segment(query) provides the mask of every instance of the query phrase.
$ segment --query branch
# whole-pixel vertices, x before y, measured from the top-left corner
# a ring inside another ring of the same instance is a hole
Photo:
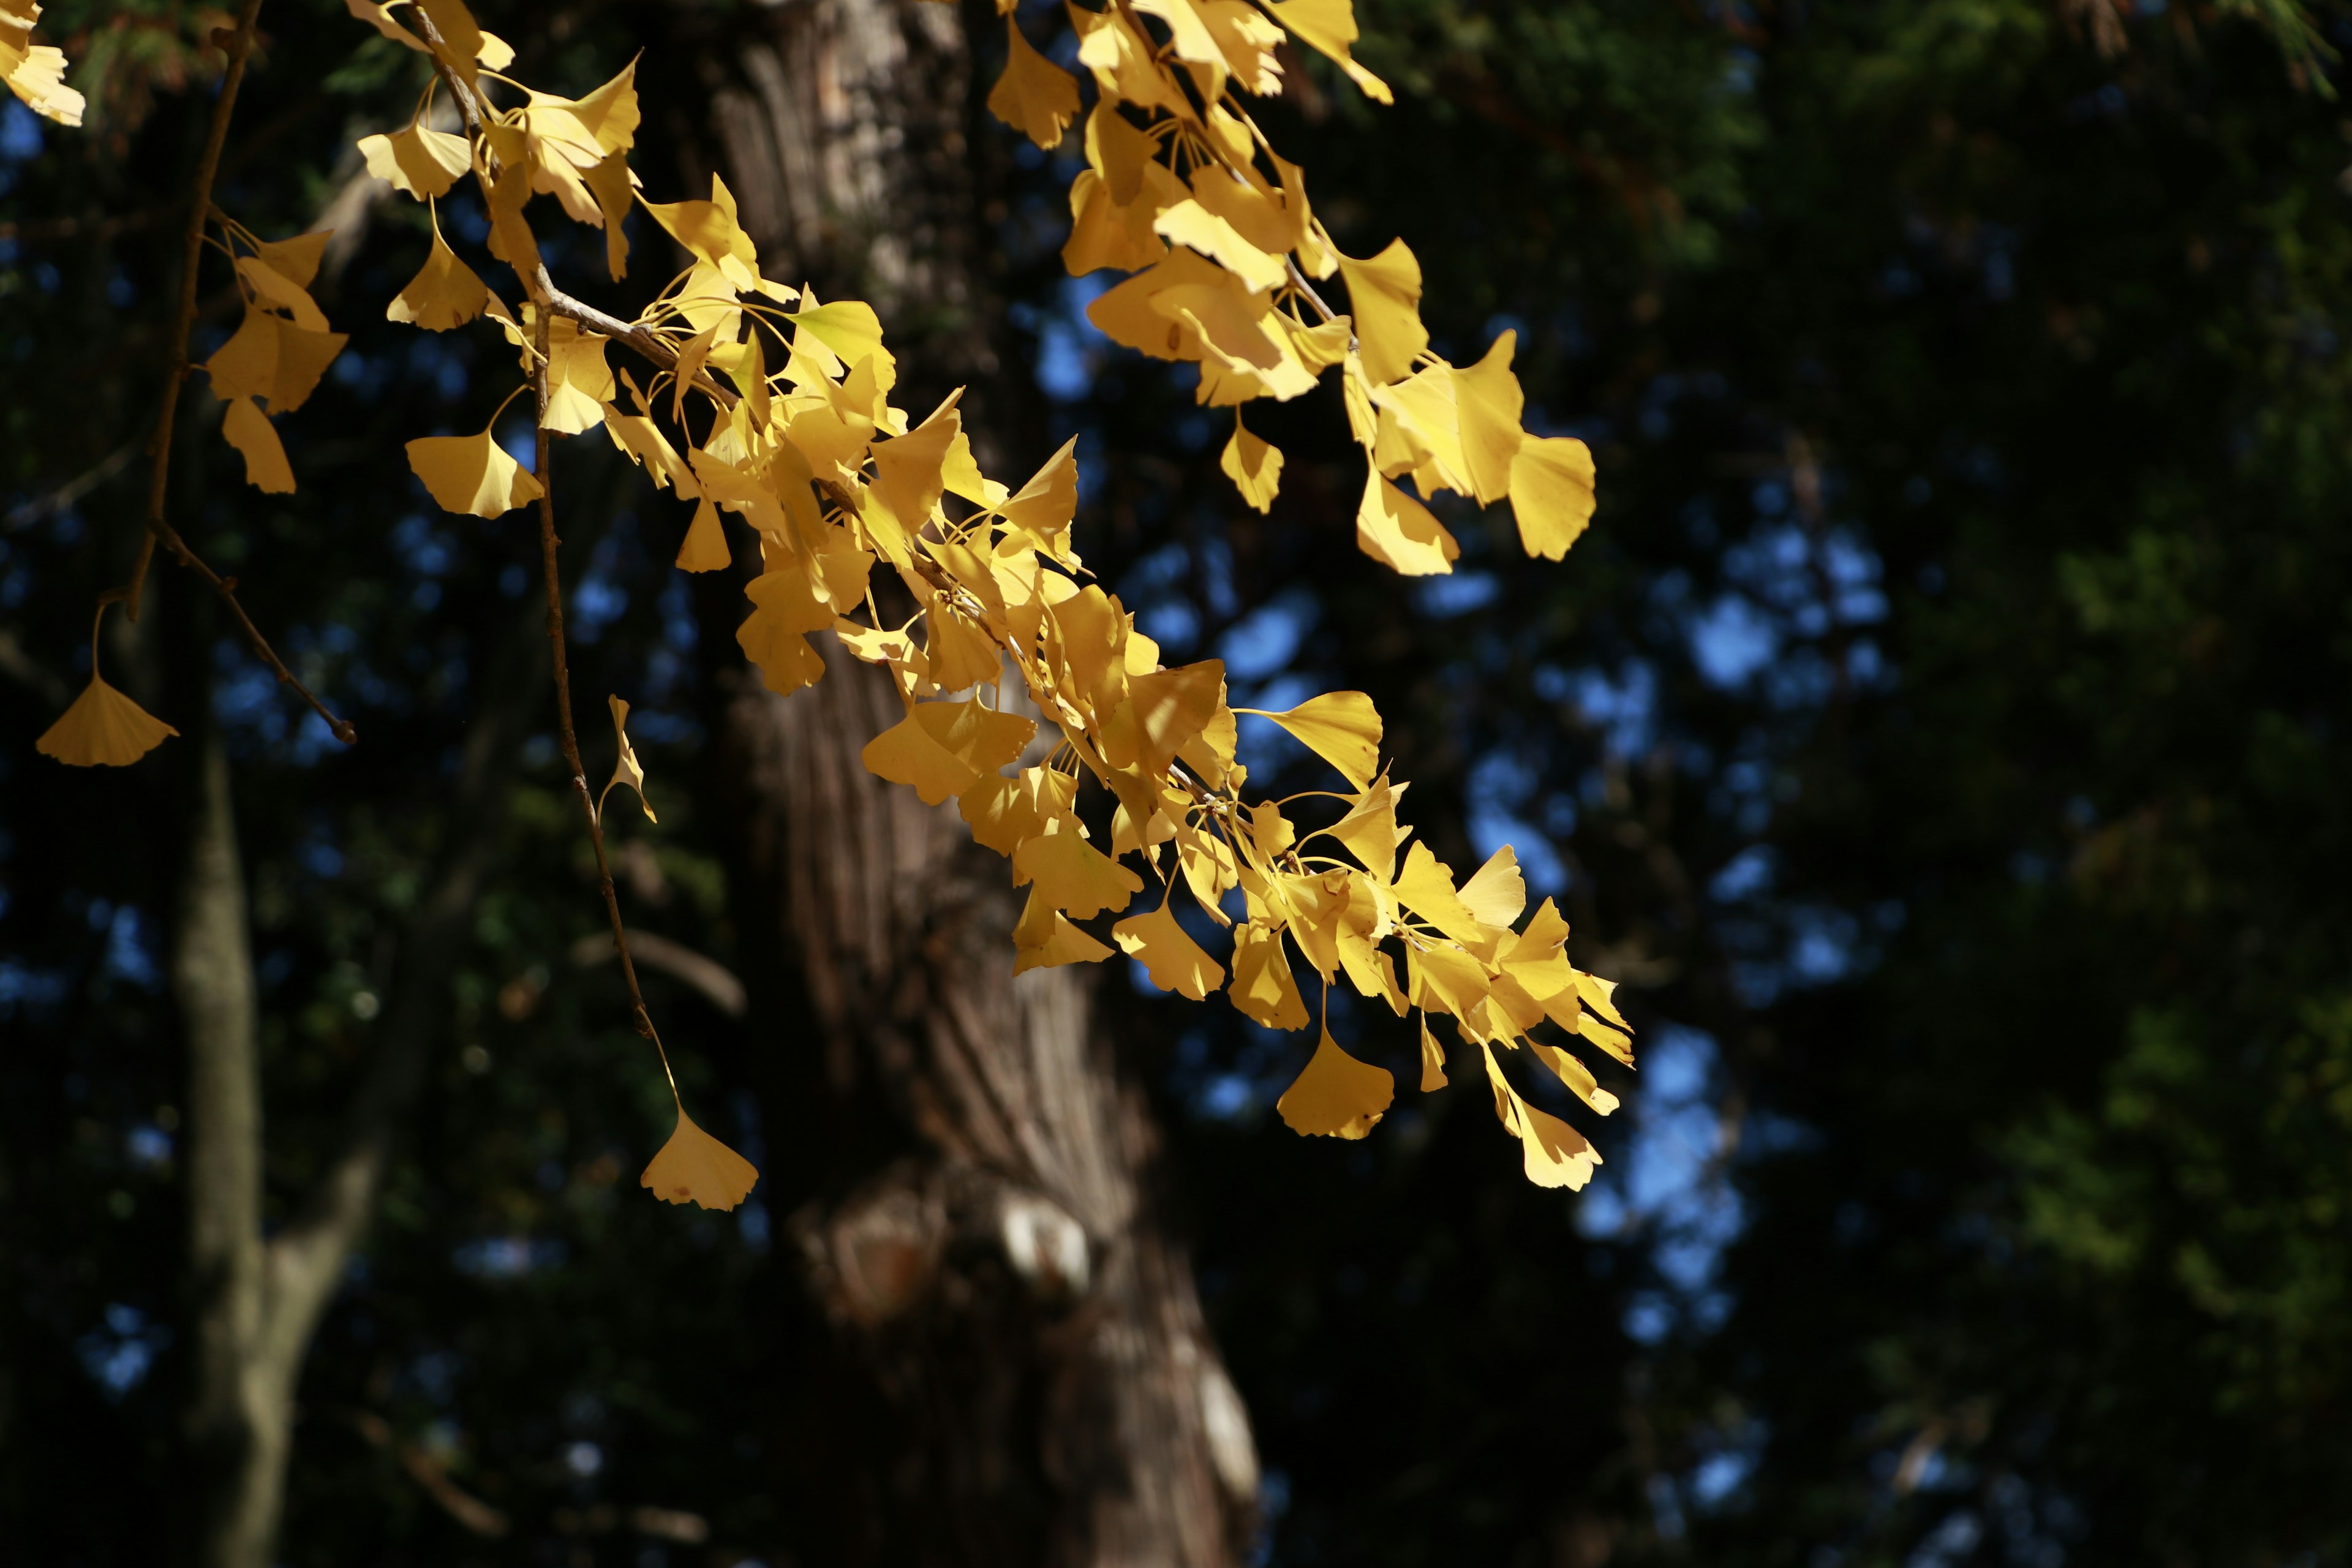
[[[355,743],[355,727],[335,714],[290,671],[236,598],[236,580],[215,573],[164,518],[172,442],[182,389],[190,369],[188,342],[197,312],[198,286],[205,228],[212,211],[211,194],[251,44],[260,0],[244,0],[234,29],[215,29],[214,39],[228,58],[190,196],[180,295],[158,417],[150,447],[152,462],[145,535],[124,596],[128,619],[137,622],[146,576],[159,542],[179,563],[199,575],[228,607],[255,653],[271,668],[278,682],[296,690],[341,743]]]

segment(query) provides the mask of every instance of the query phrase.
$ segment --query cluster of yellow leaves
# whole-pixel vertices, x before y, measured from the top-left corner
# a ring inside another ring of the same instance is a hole
[[[1593,464],[1582,441],[1529,435],[1521,427],[1524,396],[1511,367],[1516,334],[1506,331],[1476,365],[1459,369],[1431,353],[1418,310],[1423,283],[1418,260],[1401,239],[1366,261],[1342,255],[1310,208],[1300,169],[1277,155],[1240,97],[1281,92],[1285,35],[1329,57],[1366,94],[1385,104],[1390,89],[1350,55],[1357,29],[1349,0],[1117,0],[1103,11],[1066,5],[1097,95],[1082,133],[1087,163],[1069,194],[1074,226],[1063,257],[1073,276],[1109,268],[1133,274],[1091,304],[1088,317],[1111,339],[1153,357],[1199,365],[1199,402],[1236,410],[1223,467],[1248,504],[1266,511],[1277,492],[1283,457],[1242,424],[1243,403],[1298,397],[1338,366],[1352,435],[1368,458],[1357,540],[1367,553],[1408,575],[1450,573],[1459,546],[1423,502],[1450,489],[1483,506],[1508,499],[1528,554],[1560,559],[1594,511]],[[1008,31],[1009,61],[988,102],[992,111],[1045,148],[1056,147],[1080,110],[1078,83],[1027,43],[1013,18],[1014,0],[997,0]],[[1339,276],[1351,311],[1335,316],[1313,285]],[[1409,476],[1418,497],[1394,481]]]
[[[80,125],[87,102],[81,93],[62,85],[66,60],[61,51],[51,46],[32,44],[31,33],[42,11],[36,0],[0,0],[0,75],[12,91],[34,111],[52,121],[70,126]]]
[[[247,482],[266,493],[292,493],[297,487],[284,448],[268,416],[291,411],[305,403],[349,339],[333,331],[309,292],[332,231],[322,230],[276,242],[261,241],[231,221],[224,224],[246,311],[240,327],[204,364],[215,393],[227,404],[222,433],[244,458]],[[241,242],[252,254],[236,253]]]
[[[1505,1077],[1496,1052],[1527,1049],[1597,1113],[1616,1103],[1570,1050],[1534,1037],[1547,1025],[1631,1061],[1609,988],[1566,960],[1567,924],[1549,902],[1526,917],[1524,884],[1507,847],[1464,883],[1399,823],[1370,700],[1345,691],[1265,715],[1335,767],[1348,789],[1251,800],[1220,662],[1171,667],[1072,548],[1077,468],[1068,445],[1016,489],[982,474],[951,396],[919,422],[891,402],[898,370],[871,307],[768,281],[725,183],[714,176],[709,199],[641,205],[691,259],[629,327],[658,370],[645,384],[607,362],[611,341],[562,314],[543,322],[551,433],[595,428],[695,510],[677,562],[690,572],[730,565],[729,516],[757,538],[759,565],[738,639],[771,690],[789,694],[824,676],[816,634],[891,674],[905,716],[864,748],[868,770],[959,811],[1028,896],[1015,931],[1017,971],[1132,955],[1159,987],[1200,999],[1219,989],[1259,1024],[1296,1031],[1313,1023],[1294,964],[1421,1022],[1426,1089],[1444,1082],[1429,1015],[1441,1013],[1484,1061],[1498,1112],[1539,1184],[1580,1186],[1600,1157],[1569,1124],[1528,1104]],[[1113,337],[1202,363],[1207,400],[1297,395],[1321,369],[1343,364],[1375,461],[1366,510],[1367,549],[1407,571],[1445,570],[1452,541],[1389,474],[1487,500],[1512,497],[1532,546],[1558,555],[1590,512],[1590,468],[1580,445],[1524,436],[1508,339],[1465,372],[1422,353],[1417,270],[1400,246],[1369,264],[1339,258],[1308,213],[1297,169],[1276,159],[1270,182],[1249,159],[1255,128],[1218,104],[1229,81],[1266,91],[1282,33],[1243,0],[1151,0],[1134,8],[1170,26],[1178,43],[1154,44],[1128,12],[1075,13],[1104,98],[1089,120],[1073,250],[1143,269],[1097,307]],[[534,370],[545,308],[525,207],[541,194],[605,235],[610,272],[625,269],[623,222],[638,195],[625,162],[638,118],[629,70],[580,100],[562,100],[477,79],[488,118],[471,143],[415,124],[361,144],[380,176],[428,203],[470,171],[491,207],[490,252],[514,268],[527,298],[510,312],[442,239],[389,313],[435,331],[488,316]],[[1390,1107],[1391,1075],[1350,1056],[1325,1030],[1279,1112],[1299,1132],[1360,1138]],[[415,470],[448,510],[492,517],[540,492],[487,430],[410,443]],[[1050,145],[1076,111],[1076,88],[1014,30],[996,110]],[[680,1115],[679,1133],[645,1178],[662,1196],[731,1205],[734,1157]],[[1284,0],[1271,15],[1344,63],[1353,26],[1343,0]],[[1359,316],[1304,326],[1294,307],[1312,296],[1286,255],[1317,278],[1345,268]],[[1273,498],[1281,455],[1238,429],[1225,467],[1258,505]],[[445,39],[480,37],[454,0],[425,0]],[[1107,842],[1079,811],[1087,779],[1110,797]],[[615,700],[619,784],[644,788]],[[1222,928],[1231,946],[1213,953],[1193,934]],[[1300,805],[1329,820],[1311,829],[1287,814]]]

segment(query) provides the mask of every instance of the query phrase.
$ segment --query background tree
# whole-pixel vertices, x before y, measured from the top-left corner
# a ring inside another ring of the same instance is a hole
[[[2160,13],[1949,1],[1694,17],[1650,6],[1368,7],[1360,56],[1400,88],[1356,165],[1347,99],[1300,94],[1289,142],[1354,209],[1326,212],[1344,242],[1402,232],[1433,273],[1479,280],[1432,330],[1482,340],[1484,313],[1517,318],[1530,401],[1587,425],[1610,488],[1573,573],[1508,570],[1465,527],[1465,569],[1445,592],[1292,559],[1211,471],[1223,430],[1191,418],[1189,393],[1091,340],[1059,275],[1059,172],[1013,155],[985,248],[1050,437],[1082,433],[1090,553],[1172,650],[1191,635],[1268,686],[1291,677],[1373,690],[1453,863],[1498,837],[1550,843],[1583,957],[1633,986],[1658,1047],[1600,1186],[1573,1201],[1529,1191],[1456,1096],[1405,1097],[1380,1136],[1336,1158],[1265,1115],[1286,1060],[1265,1037],[1188,1005],[1106,996],[1157,1101],[1205,1303],[1255,1422],[1278,1560],[2330,1561],[2343,1551],[2334,1058],[2342,731],[2337,112],[2294,37],[2176,5]],[[541,1549],[698,1561],[793,1552],[804,1527],[775,1484],[780,1428],[831,1396],[765,1358],[782,1220],[691,1221],[638,1204],[625,1181],[655,1109],[602,978],[571,979],[570,944],[588,933],[550,751],[525,752],[386,1217],[323,1324],[300,1405],[287,1560],[503,1560]],[[11,400],[1,1468],[18,1536],[62,1561],[157,1555],[166,1521],[110,1500],[181,1495],[173,1389],[187,1376],[173,1211],[184,1153],[162,1111],[185,1103],[158,1022],[173,806],[131,790],[68,789],[28,755],[67,690],[45,689],[35,654],[68,645],[137,486],[107,475],[54,505],[57,486],[101,469],[152,395],[137,331],[188,135],[161,18],[86,25],[54,9],[58,37],[120,85],[93,92],[86,153],[11,115],[13,363],[88,366],[67,397]],[[510,618],[495,524],[456,551],[356,444],[341,456],[289,428],[295,460],[332,488],[330,531],[267,502],[205,500],[244,594],[307,607],[292,640],[368,734],[369,767],[346,767],[231,648],[213,667],[246,805],[276,1194],[329,1146],[389,970],[378,943],[429,883],[446,762]],[[675,521],[636,504],[587,528],[580,680],[653,664],[640,742],[658,777],[711,750],[690,597],[629,598],[630,554],[665,559]],[[627,866],[669,898],[652,927],[756,985],[699,790]],[[297,71],[275,38],[247,124],[381,116],[348,47]],[[466,393],[464,355],[357,338],[383,432],[415,429],[432,400]],[[1291,460],[1277,522],[1343,525],[1351,498],[1336,452],[1270,422]],[[752,1084],[752,1042],[712,994],[657,973],[661,1006],[694,1010],[715,1084]],[[331,168],[274,215],[257,180],[237,210],[299,228],[342,188]],[[380,300],[421,254],[413,233],[337,286]],[[770,1169],[753,1100],[723,1127]]]

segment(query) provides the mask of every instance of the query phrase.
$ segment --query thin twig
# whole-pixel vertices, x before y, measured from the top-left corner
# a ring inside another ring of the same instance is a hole
[[[596,805],[589,787],[578,746],[570,692],[551,470],[551,440],[547,420],[550,399],[548,343],[551,312],[540,310],[534,320],[536,357],[531,374],[536,404],[536,476],[541,489],[539,508],[547,631],[552,661],[561,750],[583,815],[598,871],[601,891],[638,1031],[657,1045],[667,1074],[668,1064],[643,998],[621,911]]]
[[[148,513],[149,536],[143,540],[126,595],[127,618],[135,623],[139,616],[144,582],[163,519],[172,438],[183,385],[189,371],[188,342],[195,315],[203,248],[211,210],[211,194],[250,48],[253,31],[261,0],[244,0],[236,25],[225,40],[215,34],[227,58],[190,196],[184,249],[181,291],[158,418],[150,450],[152,459]]]
[[[278,682],[296,690],[341,743],[356,742],[356,728],[332,711],[290,671],[236,597],[236,579],[222,576],[199,557],[164,517],[172,443],[183,386],[189,371],[188,342],[198,310],[198,288],[206,226],[212,212],[211,195],[262,0],[244,0],[234,30],[214,35],[228,59],[190,195],[179,303],[169,349],[170,360],[150,451],[152,458],[146,530],[129,584],[123,593],[128,619],[137,621],[147,574],[159,543],[179,563],[200,576],[226,604],[255,653],[270,668]]]

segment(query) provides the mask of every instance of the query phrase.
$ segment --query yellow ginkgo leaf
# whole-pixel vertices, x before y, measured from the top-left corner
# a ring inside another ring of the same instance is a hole
[[[1505,844],[1459,889],[1458,900],[1475,920],[1489,926],[1507,927],[1516,922],[1525,908],[1526,885],[1512,847]]]
[[[645,774],[625,729],[625,722],[631,704],[614,695],[608,695],[608,705],[615,729],[617,750],[616,768],[598,798],[598,814],[601,818],[604,800],[613,787],[625,784],[637,794],[643,810],[647,819],[657,823],[658,819],[644,793]]]
[[[490,300],[487,287],[443,239],[436,224],[429,256],[421,268],[386,309],[388,321],[412,323],[433,331],[449,331],[479,316]]]
[[[0,4],[0,78],[5,78],[11,90],[37,114],[65,125],[79,126],[87,104],[81,94],[63,86],[62,78],[68,62],[60,50],[51,46],[30,44],[30,34],[42,11],[35,0],[6,0]]]
[[[1281,931],[1252,921],[1236,929],[1233,982],[1229,994],[1235,1006],[1254,1021],[1271,1028],[1292,1030],[1305,1027],[1310,1020],[1285,952]]]
[[[1164,904],[1153,911],[1119,921],[1111,931],[1121,951],[1141,961],[1152,984],[1161,990],[1174,992],[1197,1001],[1224,984],[1224,969],[1183,931],[1171,908]]]
[[[756,1169],[739,1153],[698,1127],[680,1107],[672,1136],[644,1171],[640,1184],[664,1201],[680,1205],[691,1201],[704,1209],[733,1210],[750,1193],[760,1176]]]
[[[1595,510],[1595,467],[1588,446],[1578,438],[1524,436],[1511,465],[1510,499],[1526,553],[1559,561],[1585,530]]]
[[[1349,291],[1364,373],[1376,384],[1396,381],[1411,372],[1416,357],[1427,348],[1428,335],[1417,311],[1423,284],[1419,263],[1401,238],[1375,257],[1364,262],[1342,256],[1338,258]]]
[[[1358,543],[1362,552],[1404,575],[1449,574],[1459,553],[1458,542],[1427,508],[1373,468],[1370,473],[1358,516]]]
[[[1393,1078],[1386,1069],[1360,1061],[1339,1047],[1326,1026],[1308,1065],[1277,1101],[1276,1109],[1285,1123],[1300,1135],[1334,1136],[1348,1140],[1362,1139],[1382,1118],[1393,1099]]]
[[[236,271],[254,290],[256,297],[284,311],[297,325],[316,331],[330,331],[330,324],[304,287],[257,257],[239,257],[236,261]]]
[[[872,361],[874,384],[878,393],[887,394],[895,385],[895,358],[883,347],[881,325],[871,305],[859,300],[840,300],[825,305],[815,304],[813,294],[804,298],[807,308],[782,317],[795,325],[795,352],[805,352],[801,339],[804,335],[824,349],[843,365],[853,369],[862,362]]]
[[[1516,331],[1506,330],[1476,365],[1453,372],[1458,425],[1458,445],[1471,480],[1473,497],[1483,506],[1502,499],[1509,489],[1512,471],[1524,436],[1519,424],[1524,405],[1524,392],[1510,367],[1516,342]]]
[[[1120,909],[1144,887],[1140,876],[1096,848],[1079,835],[1073,818],[1064,817],[1057,829],[1023,842],[1013,857],[1015,886],[1034,881],[1038,893],[1050,906],[1076,918],[1087,918],[1108,909]]]
[[[540,482],[499,445],[488,429],[476,435],[415,438],[404,447],[412,468],[438,504],[452,512],[492,518],[541,497]]]
[[[1267,513],[1277,492],[1284,459],[1282,451],[1246,430],[1241,422],[1237,407],[1234,431],[1221,457],[1221,468],[1234,482],[1245,502],[1263,513]]]
[[[266,493],[290,494],[297,489],[282,444],[269,421],[249,396],[229,399],[223,427],[224,437],[244,457],[247,482]]]
[[[1009,54],[1003,72],[988,98],[987,107],[1000,121],[1025,133],[1040,149],[1055,149],[1081,106],[1076,82],[1068,73],[1036,51],[1023,36],[1011,12],[1005,16]]]
[[[1353,59],[1350,47],[1359,36],[1351,0],[1269,0],[1268,7],[1279,22],[1293,34],[1335,61],[1368,97],[1383,105],[1392,102],[1392,94],[1385,82]]]
[[[880,778],[914,786],[926,804],[936,805],[971,786],[982,773],[993,773],[1019,756],[1035,732],[1034,721],[989,710],[976,700],[919,703],[905,719],[867,743],[861,754],[865,766]]]
[[[1014,931],[1017,957],[1013,973],[1018,974],[1038,967],[1056,967],[1077,963],[1095,963],[1108,958],[1114,952],[1072,923],[1049,902],[1041,890],[1034,890]]]
[[[96,667],[97,640],[94,629],[92,642],[93,665],[91,680],[81,695],[37,742],[37,751],[71,766],[128,766],[178,731],[144,711],[137,703],[105,681]]]
[[[1446,1086],[1445,1063],[1444,1049],[1428,1025],[1426,1011],[1419,1015],[1419,1034],[1422,1065],[1422,1076],[1419,1088],[1423,1092],[1432,1092]]]
[[[1600,1154],[1584,1137],[1566,1122],[1528,1104],[1504,1077],[1490,1047],[1480,1046],[1480,1050],[1495,1097],[1497,1117],[1523,1143],[1525,1173],[1529,1181],[1543,1187],[1580,1189],[1589,1182],[1593,1170],[1602,1163]]]
[[[713,173],[711,200],[688,200],[671,204],[643,203],[644,207],[685,249],[715,268],[737,287],[748,289],[757,285],[758,259],[755,245],[740,226],[735,200],[721,177]]]
[[[718,510],[707,497],[698,500],[696,510],[675,563],[679,570],[697,573],[725,569],[732,564],[732,557]]]
[[[470,153],[465,138],[420,125],[412,125],[395,133],[365,136],[357,143],[369,174],[421,201],[444,195],[469,168]]]
[[[1360,691],[1325,693],[1282,713],[1244,708],[1236,711],[1270,719],[1335,767],[1360,791],[1368,789],[1378,770],[1378,751],[1383,725],[1370,697]]]

